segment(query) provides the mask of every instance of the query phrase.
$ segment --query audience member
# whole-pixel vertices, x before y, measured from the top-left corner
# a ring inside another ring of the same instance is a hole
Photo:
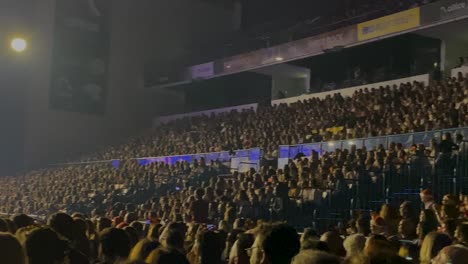
[[[106,228],[101,232],[100,237],[100,259],[102,263],[115,263],[119,261],[125,261],[128,256],[130,252],[130,241],[127,234],[124,230],[115,228]]]
[[[442,233],[434,232],[430,232],[424,239],[423,243],[422,243],[420,252],[420,256],[419,261],[420,259],[421,264],[430,264],[432,261],[434,257],[436,257],[440,250],[442,250],[444,247],[452,245],[452,241],[448,235]]]
[[[0,248],[2,253],[0,258],[2,263],[21,264],[27,264],[26,259],[23,247],[22,246],[18,240],[12,235],[7,233],[1,232],[0,233]]]
[[[285,225],[281,224],[272,227],[267,233],[264,239],[262,244],[263,254],[263,259],[262,263],[273,264],[287,264],[291,263],[292,258],[299,252],[300,248],[300,244],[299,237],[296,231],[292,227]]]

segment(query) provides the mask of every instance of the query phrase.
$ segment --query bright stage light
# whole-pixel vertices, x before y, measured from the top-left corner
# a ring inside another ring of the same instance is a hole
[[[21,52],[25,51],[27,47],[27,43],[25,39],[21,38],[14,38],[11,42],[11,47],[13,50],[17,52]]]

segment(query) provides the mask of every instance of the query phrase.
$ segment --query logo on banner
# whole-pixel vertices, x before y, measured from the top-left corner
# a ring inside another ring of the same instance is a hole
[[[214,63],[212,62],[208,62],[210,63],[206,63],[194,66],[191,69],[191,75],[193,79],[199,79],[212,77],[214,74]]]
[[[401,12],[391,15],[369,21],[358,24],[358,41],[366,40],[390,34],[406,30],[420,26],[420,8],[414,8],[409,10]]]
[[[346,42],[345,35],[343,32],[338,32],[340,33],[332,34],[319,38],[314,39],[312,37],[309,42],[309,48],[315,48],[314,52],[318,52],[338,46],[349,44],[347,40]]]
[[[462,2],[457,2],[452,4],[448,6],[443,6],[440,8],[441,14],[442,16],[449,15],[450,15],[458,11],[466,8],[466,1]]]

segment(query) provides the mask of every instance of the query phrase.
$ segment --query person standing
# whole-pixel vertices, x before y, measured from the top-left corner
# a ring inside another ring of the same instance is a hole
[[[190,211],[192,218],[195,223],[206,223],[208,219],[209,207],[209,203],[202,198],[205,194],[205,190],[201,188],[196,190],[195,197],[196,195],[196,200],[192,202],[190,209]]]

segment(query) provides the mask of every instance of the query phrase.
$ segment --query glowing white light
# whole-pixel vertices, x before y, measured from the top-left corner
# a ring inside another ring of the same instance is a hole
[[[13,50],[17,52],[21,52],[25,51],[27,47],[27,43],[25,39],[21,38],[14,38],[11,42],[11,47]]]
[[[353,141],[349,141],[349,145],[355,145],[355,142]]]
[[[328,146],[332,147],[336,144],[334,142],[328,142]]]
[[[276,57],[275,60],[278,61],[283,61],[283,58],[281,57]]]

